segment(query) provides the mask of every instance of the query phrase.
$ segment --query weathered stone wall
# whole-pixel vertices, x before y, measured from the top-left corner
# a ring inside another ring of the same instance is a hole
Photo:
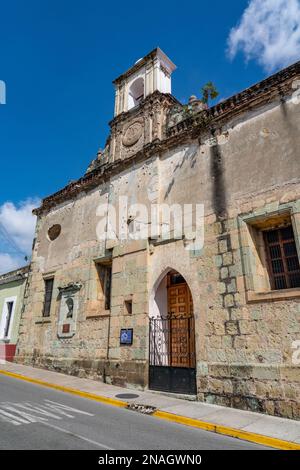
[[[299,366],[292,364],[293,342],[299,339],[300,329],[299,312],[300,304],[298,298],[299,290],[295,289],[294,298],[289,298],[290,293],[284,298],[277,298],[251,302],[247,301],[247,295],[245,289],[245,274],[242,263],[238,231],[236,227],[236,217],[221,223],[217,222],[211,225],[211,231],[215,231],[216,240],[210,262],[206,259],[207,269],[199,269],[200,287],[199,292],[206,293],[202,312],[205,316],[205,350],[203,355],[198,355],[198,395],[200,399],[208,402],[278,415],[299,418],[299,379]]]
[[[105,246],[96,241],[96,221],[95,213],[100,200],[105,201],[107,197],[105,192],[100,195],[98,190],[89,194],[86,198],[82,196],[75,201],[65,204],[48,214],[47,218],[42,218],[38,220],[35,246],[33,251],[32,266],[30,277],[28,296],[25,300],[25,307],[19,340],[20,360],[33,360],[38,365],[49,365],[53,368],[71,373],[77,373],[83,375],[85,369],[96,370],[95,374],[102,376],[102,372],[97,369],[99,365],[97,361],[106,357],[109,319],[97,294],[97,275],[94,260],[104,255]],[[82,284],[79,297],[79,310],[75,336],[70,339],[58,338],[58,315],[60,303],[58,288],[73,282]],[[55,280],[51,308],[50,317],[45,319],[42,315],[44,300],[44,278],[53,276]],[[48,229],[54,224],[60,224],[62,228],[60,236],[52,243],[47,236]]]
[[[250,248],[242,243],[244,230],[239,217],[248,216],[258,217],[276,213],[285,205],[291,208],[297,243],[300,239],[298,201],[300,197],[300,105],[289,98],[286,102],[277,100],[262,108],[251,111],[205,134],[187,138],[186,142],[121,171],[108,182],[41,215],[37,228],[37,240],[34,250],[29,290],[22,322],[18,348],[19,360],[80,375],[88,374],[111,383],[141,388],[148,387],[148,316],[157,280],[170,269],[178,270],[185,278],[192,292],[195,312],[198,398],[204,401],[295,418],[300,418],[300,367],[292,364],[292,342],[300,339],[300,289],[278,295],[261,295],[249,287],[248,280],[253,274],[253,262]],[[188,251],[182,240],[154,244],[146,240],[120,244],[99,242],[96,235],[98,204],[108,202],[115,203],[119,196],[127,196],[129,204],[144,203],[148,208],[151,203],[184,204],[204,203],[205,207],[205,242],[202,251]],[[57,339],[57,321],[59,305],[58,288],[71,282],[81,283],[76,334],[70,339]],[[106,257],[112,252],[112,299],[110,312],[105,311],[97,292],[96,260]],[[44,276],[55,275],[55,286],[50,319],[42,318],[44,291]],[[120,346],[120,328],[134,328],[133,346]],[[63,227],[60,237],[51,243],[47,237],[47,229],[58,222]],[[123,303],[132,299],[132,314],[127,314]],[[249,259],[250,268],[244,262]]]

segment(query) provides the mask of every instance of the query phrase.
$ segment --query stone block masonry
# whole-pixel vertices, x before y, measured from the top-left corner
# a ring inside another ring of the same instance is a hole
[[[195,359],[188,368],[196,370],[197,399],[206,402],[292,418],[300,419],[300,369],[293,359],[293,343],[300,340],[300,286],[272,290],[266,262],[267,253],[262,231],[292,226],[298,258],[300,253],[300,161],[296,150],[300,148],[300,106],[293,96],[293,83],[300,78],[300,62],[208,109],[193,99],[188,112],[172,95],[157,86],[158,72],[166,75],[168,84],[175,65],[157,48],[116,80],[116,115],[110,123],[110,134],[104,150],[98,153],[84,176],[46,199],[37,210],[36,237],[20,326],[16,357],[17,361],[130,388],[145,389],[149,386],[149,315],[160,318],[177,309],[182,313],[192,312],[194,319],[193,341],[187,344],[185,336],[174,345],[165,331],[162,343],[151,344],[161,352],[159,358],[172,356],[172,350],[179,350],[178,357],[165,366],[172,370],[179,361],[180,355],[193,344]],[[132,239],[99,237],[109,221],[100,217],[99,207],[117,204],[120,197],[126,197],[131,208],[123,221],[134,235],[148,224],[136,210],[141,205],[149,211],[152,204],[164,204],[169,207],[204,204],[204,246],[190,251],[187,233],[176,239],[174,235],[174,219],[168,224],[172,237],[166,240],[158,234]],[[138,77],[140,86],[147,79],[147,93],[136,96],[136,106],[126,108],[128,94]],[[53,289],[49,316],[44,316],[45,282],[53,278]],[[175,307],[167,293],[172,272],[182,284],[182,291],[174,289]],[[132,345],[120,344],[120,329],[133,329]],[[62,303],[71,291],[73,302],[71,312]],[[71,333],[61,334],[65,321],[71,328]]]

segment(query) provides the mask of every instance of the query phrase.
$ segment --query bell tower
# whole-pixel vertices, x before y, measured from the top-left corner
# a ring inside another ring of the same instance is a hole
[[[111,129],[110,150],[110,161],[114,161],[120,159],[125,159],[134,155],[141,151],[143,147],[155,141],[163,140],[164,136],[167,112],[170,106],[174,104],[175,99],[171,94],[171,74],[177,68],[160,48],[156,48],[143,58],[138,60],[133,66],[114,81],[115,89],[115,108],[114,117],[110,124]]]
[[[139,105],[142,100],[156,91],[166,94],[171,94],[171,74],[176,68],[172,61],[168,58],[160,48],[156,48],[143,58],[138,60],[132,67],[114,81],[115,89],[115,117],[122,113],[126,112]]]

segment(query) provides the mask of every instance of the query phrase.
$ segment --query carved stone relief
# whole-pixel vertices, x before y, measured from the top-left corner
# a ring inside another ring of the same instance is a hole
[[[79,292],[81,285],[79,284],[73,283],[63,287],[59,288],[60,294],[60,305],[58,323],[58,329],[57,334],[59,338],[69,338],[75,335],[76,330],[77,314],[79,303]]]
[[[132,155],[137,152],[143,147],[145,139],[144,136],[145,131],[144,126],[145,126],[144,117],[136,117],[123,124],[123,126],[119,129],[120,135],[118,140],[119,140],[120,145],[119,149],[116,149],[115,157],[116,159],[120,158],[124,159]]]
[[[122,142],[124,146],[129,147],[130,147],[137,143],[141,137],[143,132],[143,127],[140,121],[135,121],[128,127],[123,137],[123,138]]]

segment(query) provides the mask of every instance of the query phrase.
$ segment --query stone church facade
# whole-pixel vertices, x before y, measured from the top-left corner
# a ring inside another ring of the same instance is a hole
[[[155,49],[116,80],[115,111],[105,149],[99,152],[83,177],[45,199],[36,211],[37,223],[31,268],[20,329],[16,361],[138,389],[149,388],[194,395],[202,401],[293,418],[300,418],[300,370],[299,366],[300,316],[300,104],[300,61],[209,109],[193,96],[185,107],[171,95],[171,75],[176,67],[160,49]],[[148,223],[137,207],[144,206],[151,214],[151,206],[161,204],[191,208],[192,221],[179,237],[175,228],[177,216],[173,217],[167,227],[168,237],[162,236],[160,219],[155,233],[135,237]],[[118,218],[131,236],[102,237],[109,223],[103,212],[105,206],[117,207]],[[204,246],[195,244],[195,207],[198,203],[204,206]],[[127,201],[127,211],[120,210],[120,199]]]

